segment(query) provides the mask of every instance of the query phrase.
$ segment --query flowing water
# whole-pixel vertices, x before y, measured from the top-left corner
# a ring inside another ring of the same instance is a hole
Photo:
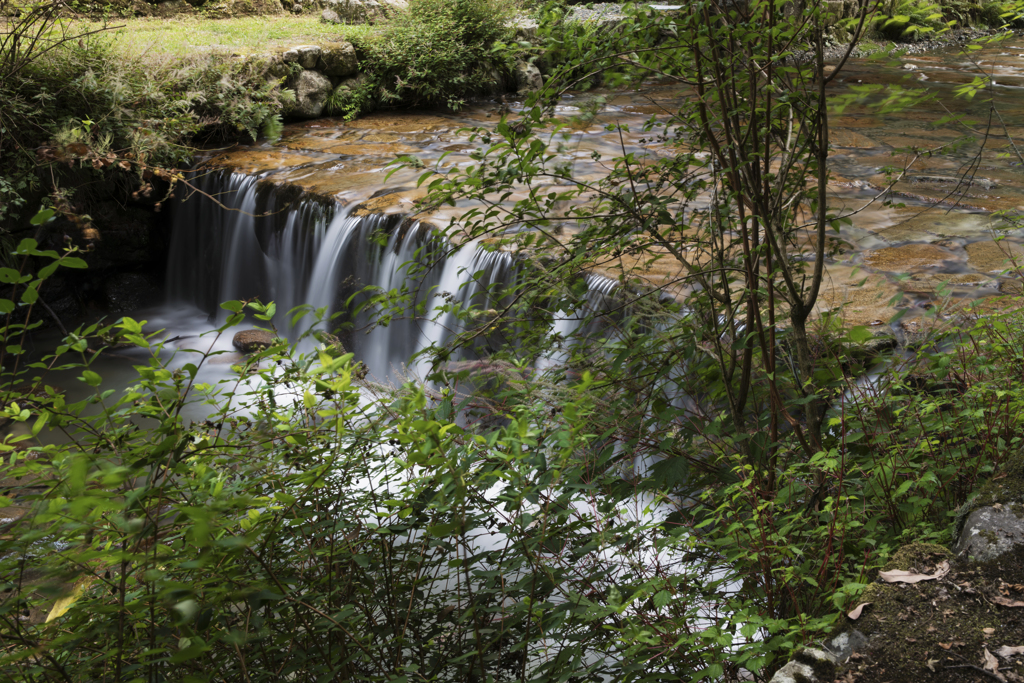
[[[329,314],[341,312],[351,328],[341,339],[381,382],[427,372],[414,353],[446,342],[461,329],[453,312],[433,312],[441,305],[494,307],[495,286],[516,279],[517,261],[510,255],[467,244],[456,250],[431,230],[465,210],[462,206],[410,219],[416,201],[426,194],[416,183],[423,169],[405,167],[386,179],[397,156],[414,155],[428,168],[466,166],[477,146],[467,128],[493,126],[503,111],[514,118],[518,104],[482,103],[458,113],[418,112],[381,113],[351,122],[329,118],[288,126],[280,142],[240,146],[207,158],[191,180],[196,189],[173,208],[172,245],[167,262],[168,305],[134,314],[172,338],[166,353],[188,348],[224,350],[216,365],[225,373],[237,359],[226,336],[213,341],[197,339],[224,317],[217,305],[224,300],[257,298],[277,303],[276,329],[293,338],[309,327],[311,316],[295,324],[286,311],[304,304]],[[951,298],[950,316],[958,301],[981,298],[994,310],[1018,281],[1003,274],[1008,256],[1022,252],[1023,231],[992,212],[1024,210],[1021,149],[1024,121],[1019,105],[1024,82],[1024,46],[1010,42],[965,56],[953,50],[882,60],[858,60],[848,64],[832,87],[833,101],[830,206],[858,211],[841,233],[842,251],[828,263],[828,277],[819,302],[820,310],[842,309],[848,324],[882,325],[901,312],[895,331],[913,335],[942,322],[943,314],[923,316],[925,306]],[[674,110],[686,93],[675,86],[651,83],[636,91],[566,95],[555,112],[567,118],[596,106],[596,116],[571,126],[565,138],[552,143],[559,162],[571,164],[578,178],[594,180],[607,172],[603,160],[625,151],[658,155],[666,151],[644,137],[643,122]],[[617,272],[599,269],[587,278],[590,293],[577,311],[565,314],[551,327],[552,350],[536,361],[541,370],[561,364],[565,355],[559,344],[579,331],[580,319],[612,293]],[[407,288],[409,303],[385,325],[369,325],[367,315],[347,312],[369,301],[368,286],[379,293]],[[924,93],[934,97],[889,115],[880,105],[886,98],[911,97]],[[988,88],[970,101],[955,96],[956,90],[984,72]],[[886,182],[887,166],[902,170],[913,160],[886,203],[876,200]],[[671,291],[679,269],[648,273],[649,282]],[[111,359],[105,372],[131,375],[130,364]],[[975,131],[990,124],[999,135],[982,141]],[[997,245],[992,239],[997,228],[1007,238]],[[970,121],[953,121],[948,112],[969,116]],[[627,130],[608,131],[611,123],[627,124]],[[142,351],[121,353],[135,363]],[[475,359],[472,349],[460,359]]]

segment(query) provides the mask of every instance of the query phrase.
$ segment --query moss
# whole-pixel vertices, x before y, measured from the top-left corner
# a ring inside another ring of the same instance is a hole
[[[811,668],[815,679],[818,681],[832,681],[836,678],[838,671],[836,664],[828,659],[820,658],[812,654],[805,649],[797,652],[793,657],[794,660]],[[795,679],[799,682],[801,677],[799,676]]]
[[[1024,611],[993,605],[989,598],[998,595],[1021,600],[1018,588],[1024,581],[1024,546],[990,562],[978,564],[965,560],[954,561],[949,575],[940,581],[929,581],[911,585],[874,582],[862,594],[863,601],[872,603],[857,623],[857,628],[869,637],[871,645],[860,660],[852,660],[842,667],[851,671],[859,681],[930,681],[957,683],[978,680],[961,668],[953,668],[964,662],[980,662],[984,647],[992,651],[1001,644],[1024,642]],[[950,555],[943,547],[930,544],[914,544],[901,550],[890,561],[889,568],[928,570]],[[1024,666],[1017,665],[1017,673],[1024,671]]]
[[[891,556],[883,570],[888,571],[894,570],[915,571],[922,571],[927,568],[931,568],[943,560],[950,560],[953,556],[948,549],[940,545],[932,543],[911,543],[901,548]]]

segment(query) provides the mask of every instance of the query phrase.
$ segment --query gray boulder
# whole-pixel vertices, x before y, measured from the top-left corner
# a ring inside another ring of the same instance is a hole
[[[836,659],[831,655],[821,650],[810,648],[804,648],[795,653],[793,657],[787,664],[777,671],[769,683],[832,683],[836,674]]]
[[[297,75],[294,80],[292,87],[295,92],[295,102],[288,108],[287,115],[298,118],[315,118],[321,115],[328,97],[332,91],[332,85],[330,79],[319,72],[306,70]]]
[[[374,23],[408,6],[407,0],[326,0],[324,9],[320,20],[326,23],[347,24],[361,24]]]
[[[1024,502],[1006,502],[978,508],[967,515],[954,551],[959,556],[969,556],[980,562],[987,562],[1011,550],[1024,541]]]
[[[864,650],[869,643],[868,639],[864,634],[857,630],[851,630],[840,634],[824,645],[826,652],[831,655],[837,663],[844,663],[850,659],[853,654]]]
[[[253,353],[261,351],[273,345],[274,341],[274,337],[272,333],[266,330],[253,329],[239,331],[233,336],[232,341],[233,346],[243,353]]]
[[[329,77],[345,77],[358,73],[358,61],[354,46],[347,42],[335,42],[324,45],[317,64],[317,70]]]
[[[311,69],[315,68],[322,52],[320,46],[310,45],[301,45],[292,48],[283,53],[282,58],[285,63],[295,62],[299,64],[305,69]]]
[[[537,66],[529,62],[521,61],[516,64],[513,75],[515,79],[517,91],[521,92],[525,91],[540,90],[543,86],[543,77]]]

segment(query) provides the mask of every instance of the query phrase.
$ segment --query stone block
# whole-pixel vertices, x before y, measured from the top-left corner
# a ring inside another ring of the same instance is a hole
[[[347,42],[337,42],[324,45],[316,69],[328,77],[344,77],[353,75],[358,72],[358,61],[354,46]]]

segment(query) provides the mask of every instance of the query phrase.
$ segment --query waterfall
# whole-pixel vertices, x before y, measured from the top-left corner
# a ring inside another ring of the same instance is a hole
[[[511,254],[486,250],[469,243],[458,250],[424,224],[394,215],[356,216],[340,205],[309,200],[287,200],[291,192],[255,177],[222,172],[193,180],[198,191],[174,208],[168,275],[170,302],[193,305],[220,321],[228,316],[218,305],[225,300],[255,298],[278,305],[274,323],[280,333],[296,339],[309,325],[304,322],[293,328],[288,310],[304,304],[339,316],[326,326],[347,322],[353,329],[339,335],[376,378],[396,380],[406,372],[423,375],[429,368],[421,361],[408,364],[417,351],[444,345],[463,329],[458,313],[472,305],[483,308],[493,305],[489,288],[510,282],[516,272]],[[354,311],[361,305],[367,307],[375,293],[405,294],[397,309]]]
[[[606,277],[589,273],[586,277],[587,291],[580,305],[565,313],[555,317],[551,332],[552,348],[538,359],[536,365],[539,370],[546,370],[563,366],[569,358],[568,344],[581,342],[604,331],[605,326],[598,317],[600,312],[609,309],[612,305],[611,299],[618,286],[617,282]]]

